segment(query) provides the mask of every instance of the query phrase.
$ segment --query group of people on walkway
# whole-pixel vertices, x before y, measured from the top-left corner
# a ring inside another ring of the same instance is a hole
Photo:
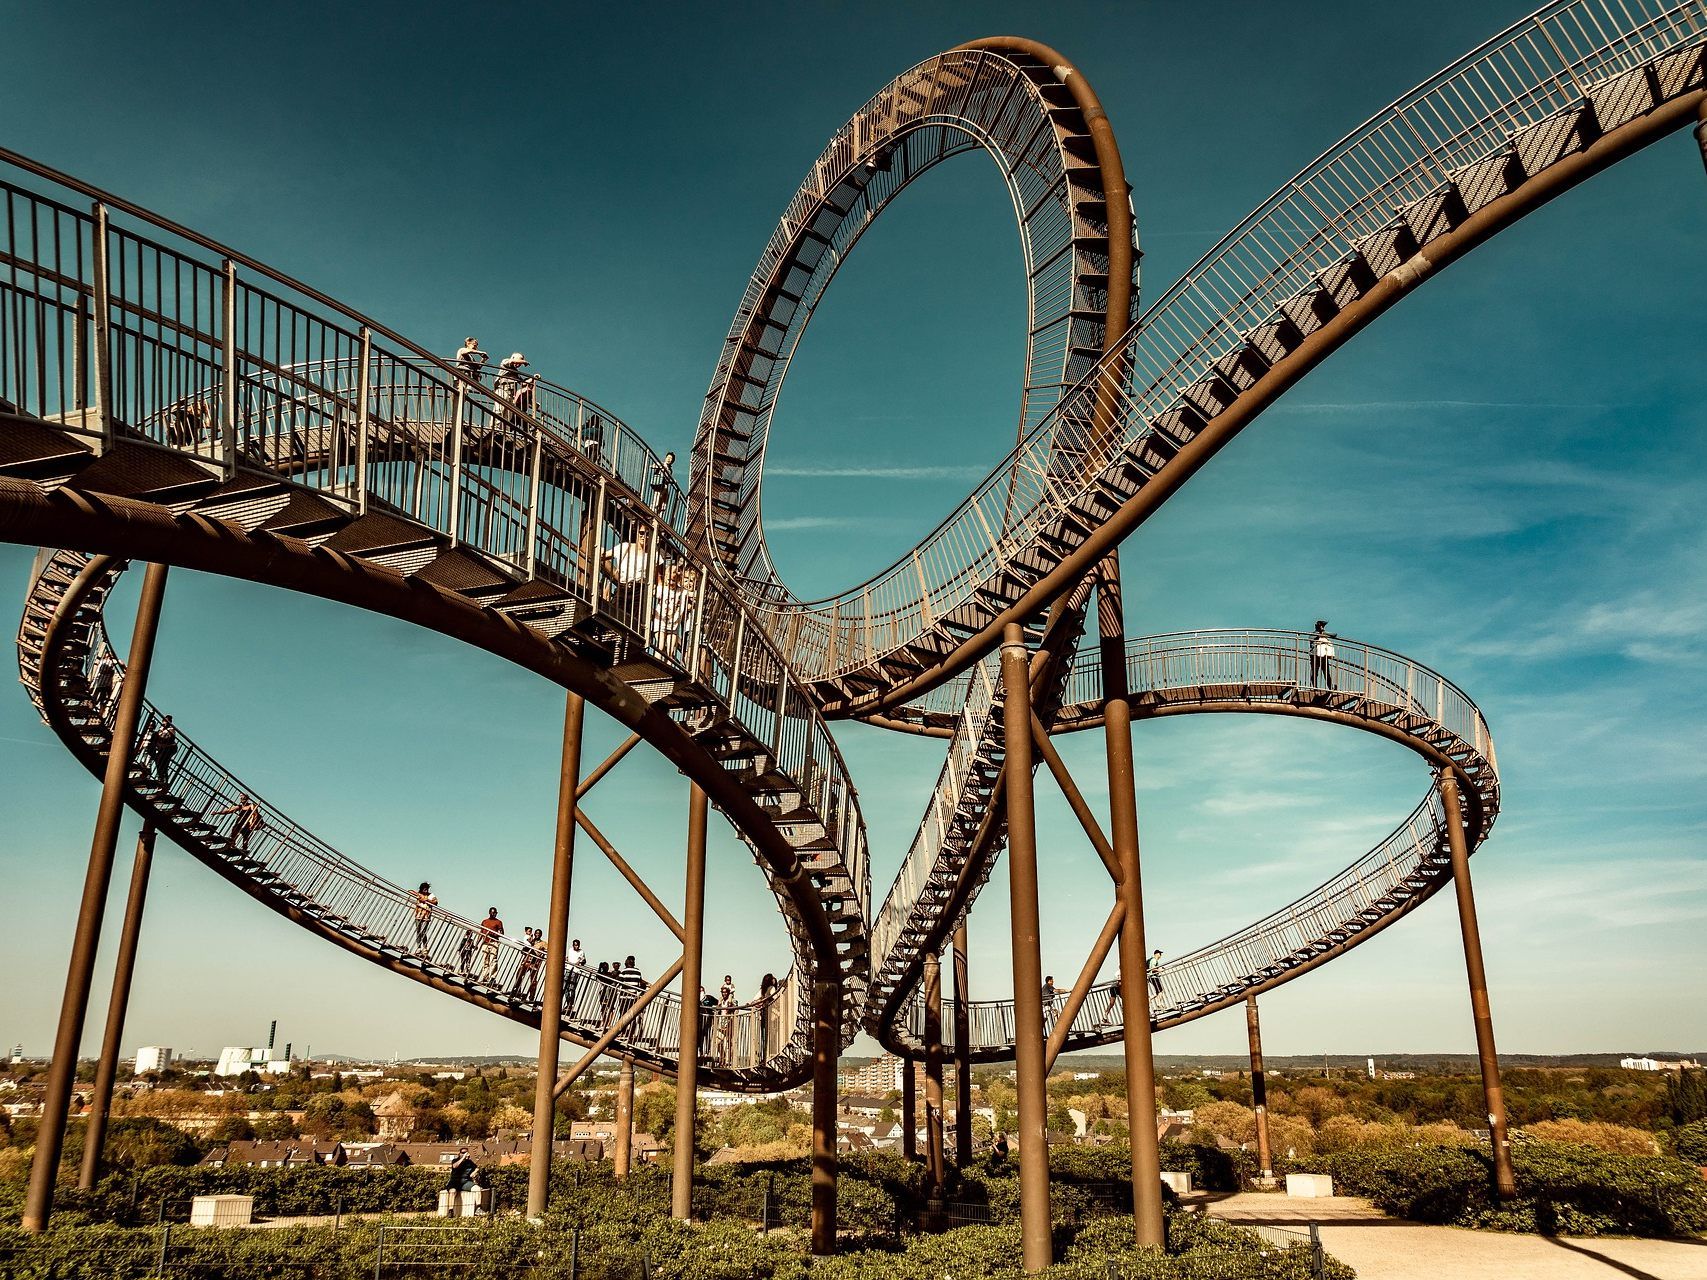
[[[1046,975],[1041,990],[1041,999],[1045,1036],[1050,1035],[1063,1009],[1066,995],[1057,988],[1051,975]],[[1108,989],[1108,1002],[1105,1012],[1091,1024],[1090,1031],[1096,1033],[1124,1024],[1120,986],[1117,984]],[[1163,951],[1155,948],[1147,959],[1145,969],[1153,1007],[1163,1003],[1164,989],[1162,970]],[[1080,1012],[1093,1007],[1088,999],[1081,1007]]]

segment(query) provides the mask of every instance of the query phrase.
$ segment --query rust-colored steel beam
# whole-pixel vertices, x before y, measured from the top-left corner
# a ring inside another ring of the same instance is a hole
[[[699,783],[732,823],[751,839],[772,880],[798,909],[819,964],[833,967],[839,962],[836,935],[822,901],[796,851],[752,796],[666,713],[608,672],[589,663],[508,615],[494,613],[453,591],[343,553],[240,530],[192,512],[179,518],[154,504],[108,495],[81,494],[62,488],[48,495],[31,482],[0,476],[0,541],[65,547],[139,560],[154,560],[338,601],[423,626],[504,658],[578,693],[650,744],[691,779]]]
[[[576,800],[582,799],[636,746],[642,741],[641,734],[632,733],[602,762],[581,780],[576,791]]]
[[[945,1184],[943,1110],[944,1094],[942,1028],[942,1004],[940,960],[934,951],[925,957],[923,990],[924,1008],[926,1142],[926,1164],[932,1196],[941,1197]]]
[[[1259,1174],[1262,1179],[1273,1179],[1272,1158],[1266,1101],[1266,1082],[1262,1051],[1258,1008],[1256,998],[1251,996],[1246,999],[1246,1013]]]
[[[812,1107],[811,1198],[811,1251],[816,1257],[834,1254],[837,1231],[837,1072],[840,1047],[841,1013],[841,989],[838,982],[814,981],[812,990],[814,1041]]]
[[[954,1050],[956,1093],[956,1126],[955,1159],[957,1166],[964,1167],[971,1163],[973,1156],[972,1131],[973,1124],[972,1079],[970,1056],[970,1004],[968,922],[964,915],[955,929],[953,942],[954,1024]]]
[[[1123,882],[1124,873],[1109,842],[1062,759],[1050,740],[1048,732],[1034,712],[1031,718],[1033,740],[1062,793],[1117,887]]]
[[[641,1016],[647,1006],[684,970],[685,957],[678,957],[667,970],[661,973],[584,1053],[577,1061],[558,1077],[554,1087],[554,1095],[559,1097],[606,1052],[624,1030]]]
[[[1117,899],[1089,952],[1082,968],[1060,1009],[1056,1012],[1045,1048],[1045,1072],[1052,1070],[1088,993],[1120,934],[1126,918],[1126,908],[1123,896],[1117,894]]]
[[[1468,863],[1468,843],[1466,838],[1457,777],[1452,770],[1443,770],[1438,777],[1472,1003],[1475,1035],[1489,1123],[1496,1192],[1502,1200],[1516,1196],[1506,1116],[1477,917]]]
[[[682,1221],[691,1220],[694,1165],[701,1008],[699,998],[702,980],[708,803],[705,791],[696,784],[690,785],[684,904],[685,927],[683,980],[676,1088],[676,1105],[672,1189],[672,1217]]]
[[[1052,1264],[1049,1167],[1046,1139],[1047,1102],[1038,895],[1037,848],[1032,769],[1031,686],[1023,627],[1014,622],[1007,627],[1001,652],[1008,830],[1012,960],[1015,1000],[1015,1048],[1023,1255],[1026,1272],[1042,1271]]]
[[[615,1111],[615,1129],[613,1158],[614,1176],[619,1179],[626,1178],[631,1171],[633,1126],[633,1109],[635,1078],[633,1057],[624,1055],[620,1066]]]
[[[156,838],[155,828],[145,821],[138,838],[103,1039],[93,1087],[78,1185],[81,1190],[92,1190],[99,1177],[104,1156],[104,1142],[131,989],[134,966]]]
[[[1707,166],[1707,97],[1703,97],[1697,110],[1698,123],[1694,127],[1692,132],[1702,156],[1703,162]]]
[[[918,1158],[916,1116],[917,1106],[917,1061],[910,1057],[904,1057],[903,1062],[902,1087],[902,1151],[904,1158],[910,1161]]]
[[[1140,489],[1040,580],[975,633],[967,636],[932,666],[907,679],[895,681],[859,704],[833,707],[826,713],[834,717],[864,716],[906,705],[962,672],[998,644],[1008,624],[1033,616],[1073,584],[1081,579],[1263,411],[1301,379],[1434,272],[1448,266],[1523,217],[1611,165],[1698,117],[1707,93],[1699,91],[1679,97],[1606,134],[1576,154],[1555,163],[1514,192],[1491,202],[1380,280],[1361,299],[1346,306],[1290,354],[1272,366],[1228,408],[1212,420]]]
[[[561,1027],[573,868],[575,821],[579,811],[579,778],[586,700],[571,690],[566,694],[565,714],[545,956],[528,1191],[528,1217],[539,1218],[548,1208],[550,1168],[555,1128],[557,1094],[554,1090],[561,1050]]]
[[[1129,691],[1125,658],[1124,618],[1118,555],[1112,552],[1101,564],[1098,592],[1099,662],[1105,695],[1104,722],[1109,791],[1111,838],[1122,873],[1119,879],[1126,913],[1120,937],[1120,963],[1135,1238],[1139,1246],[1159,1248],[1165,1246],[1165,1224],[1161,1194],[1153,1051]]]
[[[577,808],[574,815],[575,821],[618,872],[680,941],[685,941],[684,927],[587,815],[584,810]]]
[[[121,687],[64,992],[21,1224],[26,1234],[44,1231],[50,1217],[96,956],[124,806],[124,793],[133,759],[168,571],[165,563],[149,563],[144,578],[124,681]]]

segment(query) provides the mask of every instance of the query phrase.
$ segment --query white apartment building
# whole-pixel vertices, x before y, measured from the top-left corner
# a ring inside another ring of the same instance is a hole
[[[135,1075],[141,1075],[151,1072],[164,1072],[170,1068],[173,1060],[174,1052],[171,1047],[157,1046],[146,1046],[138,1049],[135,1061]]]
[[[903,1073],[904,1069],[901,1059],[891,1054],[886,1054],[854,1071],[842,1074],[841,1081],[843,1090],[850,1093],[873,1094],[880,1098],[892,1091],[902,1089]]]

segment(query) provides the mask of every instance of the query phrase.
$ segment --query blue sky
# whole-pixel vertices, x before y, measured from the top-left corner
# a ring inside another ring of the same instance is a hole
[[[1147,298],[1156,296],[1228,227],[1342,132],[1524,11],[1519,5],[1446,4],[1420,26],[1399,6],[1250,4],[568,7],[377,6],[230,11],[213,24],[191,7],[94,5],[83,42],[40,7],[11,16],[0,141],[231,243],[443,351],[470,332],[610,406],[660,447],[685,452],[728,318],[777,214],[824,141],[871,92],[916,59],[997,30],[1036,36],[1076,60],[1104,97],[1134,183]],[[1707,187],[1691,140],[1681,133],[1577,190],[1443,273],[1292,391],[1125,546],[1130,631],[1331,621],[1334,630],[1415,656],[1459,682],[1489,715],[1505,779],[1505,812],[1475,868],[1500,1044],[1524,1052],[1707,1047],[1699,984],[1707,919],[1707,571],[1707,377],[1697,314],[1707,267]],[[241,583],[178,573],[170,585],[153,693],[200,742],[323,837],[396,880],[432,879],[446,905],[536,925],[547,887],[561,692],[491,657],[389,620]],[[779,567],[802,593],[830,592],[881,568],[935,524],[1012,441],[1025,313],[1011,209],[989,162],[970,156],[926,176],[873,228],[837,279],[801,348],[773,433],[765,505]],[[1137,736],[1150,936],[1169,953],[1186,952],[1283,904],[1375,844],[1424,792],[1425,770],[1396,746],[1325,726],[1211,717],[1140,725]],[[529,1052],[532,1034],[320,945],[171,848],[158,860],[126,1041],[208,1051],[261,1036],[273,1016],[298,1049],[371,1054]],[[43,1053],[50,1042],[97,791],[15,691],[0,704],[0,1038]],[[1265,1042],[1274,1053],[1470,1050],[1472,1039],[1453,905],[1441,897],[1363,948],[1265,999]],[[838,733],[871,823],[877,886],[886,887],[937,776],[940,747],[852,725]],[[671,901],[678,900],[685,792],[679,775],[640,750],[590,799],[589,812]],[[709,893],[708,974],[732,971],[744,992],[787,961],[784,936],[751,858],[720,826]],[[1109,902],[1095,859],[1043,790],[1045,967],[1071,977]],[[664,928],[583,845],[573,919],[596,959],[636,950],[648,975],[670,959]],[[972,917],[975,997],[1007,994],[1006,880],[999,871]],[[1236,1011],[1161,1036],[1158,1052],[1239,1052],[1244,1030]],[[0,601],[21,601],[30,552],[0,546]],[[1095,744],[1073,739],[1063,749],[1099,801]],[[589,755],[618,739],[601,719]],[[86,1046],[99,1036],[102,971]]]

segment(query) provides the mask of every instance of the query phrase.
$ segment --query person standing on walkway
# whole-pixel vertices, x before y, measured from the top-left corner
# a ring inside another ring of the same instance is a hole
[[[1045,1036],[1051,1033],[1058,1006],[1059,996],[1051,975],[1046,975],[1041,992],[1041,999],[1043,1014]]]
[[[610,963],[601,961],[598,965],[596,973],[600,995],[600,1028],[607,1031],[614,1022],[619,988],[619,980]]]
[[[638,632],[644,628],[644,598],[647,574],[648,552],[636,533],[603,555],[603,569],[613,584],[609,594],[611,611],[619,621]]]
[[[171,715],[167,713],[145,736],[142,747],[151,767],[152,779],[156,784],[164,786],[178,748],[178,733]]]
[[[541,945],[542,931],[524,927],[524,940],[522,956],[510,994],[514,997],[530,1003],[537,999],[538,976],[545,956]]]
[[[456,354],[456,362],[459,372],[472,381],[478,382],[488,361],[488,354],[481,350],[477,338],[469,336]]]
[[[647,984],[636,964],[636,958],[632,955],[628,955],[617,973],[620,992],[618,1004],[618,1019],[624,1016],[634,1005]],[[635,1033],[631,1029],[630,1036]]]
[[[477,944],[476,933],[474,927],[468,927],[458,945],[459,972],[466,978],[472,979],[474,975],[473,966],[473,959]]]
[[[535,405],[535,384],[537,380],[524,372],[528,362],[521,352],[515,352],[500,362],[500,371],[494,382],[494,392],[501,398],[510,402],[523,414],[533,413]],[[515,429],[520,429],[522,421],[513,414],[505,410],[505,417]]]
[[[673,483],[673,467],[677,458],[673,452],[666,452],[661,459],[651,463],[649,479],[653,509],[666,519],[668,515],[666,508]]]
[[[111,651],[103,651],[93,667],[90,683],[91,699],[98,713],[105,717],[109,707],[115,702],[118,685],[118,665]]]
[[[499,945],[505,927],[495,906],[489,908],[488,916],[480,922],[481,934],[482,969],[481,980],[484,984],[490,986],[495,984],[497,976]]]
[[[234,841],[239,851],[245,854],[249,852],[253,836],[265,825],[258,805],[245,793],[241,793],[237,804],[211,812],[208,816],[236,815],[232,828]]]
[[[413,912],[416,949],[416,954],[423,957],[428,956],[428,944],[429,930],[433,909],[438,903],[438,899],[431,892],[430,882],[422,882],[414,895]]]
[[[1332,662],[1335,657],[1334,636],[1325,630],[1327,624],[1325,620],[1317,620],[1311,639],[1311,662],[1312,684],[1332,690],[1336,688],[1332,672]]]
[[[563,1005],[565,1016],[572,1020],[576,1019],[576,1002],[578,989],[587,965],[587,959],[579,939],[572,939],[565,957],[565,978],[563,994]]]
[[[1163,986],[1161,974],[1162,957],[1163,953],[1159,948],[1152,952],[1147,965],[1147,977],[1149,986],[1154,997],[1159,999],[1163,994]]]

